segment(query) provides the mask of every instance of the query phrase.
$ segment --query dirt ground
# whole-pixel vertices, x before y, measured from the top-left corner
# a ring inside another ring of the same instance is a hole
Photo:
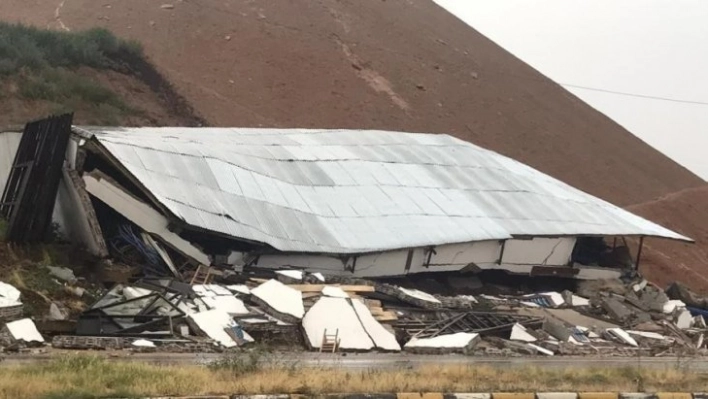
[[[79,29],[100,26],[142,42],[150,59],[210,125],[342,128],[368,128],[449,133],[525,162],[570,184],[622,206],[645,204],[632,209],[697,239],[698,244],[690,247],[651,241],[645,266],[651,277],[662,283],[678,278],[695,288],[708,290],[708,281],[697,277],[708,265],[708,214],[696,211],[678,197],[668,197],[650,206],[646,202],[701,186],[704,182],[568,92],[428,0],[323,0],[303,2],[276,0],[243,1],[187,0],[148,2],[141,0],[3,0],[0,4],[0,17],[57,29]],[[694,197],[696,210],[708,202],[708,195]],[[670,250],[671,260],[662,256]]]

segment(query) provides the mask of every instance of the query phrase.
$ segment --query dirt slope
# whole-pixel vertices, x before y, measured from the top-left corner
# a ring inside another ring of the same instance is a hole
[[[652,201],[628,207],[631,211],[665,226],[680,231],[696,240],[696,244],[687,244],[663,240],[650,239],[646,241],[640,267],[647,278],[661,286],[665,286],[676,280],[686,283],[692,288],[708,293],[708,213],[706,205],[708,201],[708,186],[684,190]]]
[[[569,183],[621,205],[637,203],[700,184],[700,180],[428,0],[322,0],[316,1],[272,0],[246,1],[196,0],[173,1],[172,8],[161,8],[164,3],[139,0],[59,0],[53,1],[3,0],[0,4],[1,17],[57,28],[77,29],[103,25],[121,36],[141,40],[152,60],[212,125],[378,128],[414,131],[447,132],[524,161]]]
[[[705,183],[442,9],[429,0],[251,0],[235,1],[207,0],[165,0],[161,3],[141,0],[1,0],[0,18],[63,29],[79,29],[97,26],[107,27],[122,37],[140,39],[153,62],[211,125],[254,126],[376,128],[413,131],[446,132],[513,157],[586,191],[623,206],[641,203]],[[685,207],[679,200],[663,200],[650,207],[649,217],[691,235],[706,217]],[[684,257],[686,251],[676,250],[670,263],[654,254],[654,279],[665,279],[659,272],[672,272],[671,262],[693,267],[698,258]],[[696,255],[708,249],[708,243],[699,238]],[[708,203],[708,197],[696,198],[697,206]]]

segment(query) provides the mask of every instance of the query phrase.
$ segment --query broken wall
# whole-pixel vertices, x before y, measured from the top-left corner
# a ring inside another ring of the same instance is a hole
[[[19,146],[22,135],[22,132],[0,132],[0,196],[4,190],[11,168],[12,168],[15,155]]]
[[[414,273],[441,271],[458,271],[473,265],[481,269],[502,269],[515,273],[530,273],[532,268],[539,265],[553,267],[568,266],[576,241],[574,237],[551,238],[541,238],[537,237],[526,240],[516,239],[504,241],[495,240],[442,245],[431,248],[417,248],[341,258],[323,255],[277,254],[260,256],[254,266],[277,269],[285,267],[289,267],[311,271],[324,271],[332,275],[352,275],[358,277],[375,277],[398,276]]]

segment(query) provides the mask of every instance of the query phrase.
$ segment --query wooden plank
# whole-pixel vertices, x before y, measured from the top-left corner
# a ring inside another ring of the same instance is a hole
[[[375,287],[371,286],[363,285],[337,285],[315,284],[290,284],[289,287],[296,289],[302,292],[317,292],[321,291],[324,287],[329,286],[334,286],[339,287],[346,292],[375,292]]]
[[[302,293],[302,297],[305,301],[305,299],[314,298],[318,297],[322,295],[320,292],[304,292]]]
[[[382,307],[382,303],[380,300],[368,299],[364,299],[364,301],[367,306],[374,307]]]
[[[264,283],[270,280],[271,279],[267,279],[259,278],[252,277],[248,280],[251,281],[255,283]]]
[[[393,321],[398,320],[396,313],[392,311],[388,311],[378,315],[374,315],[374,318],[378,321]]]

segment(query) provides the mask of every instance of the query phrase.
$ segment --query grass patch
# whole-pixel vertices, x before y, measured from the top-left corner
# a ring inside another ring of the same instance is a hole
[[[414,369],[376,370],[350,370],[297,367],[284,367],[261,361],[254,368],[246,353],[242,364],[235,360],[213,366],[162,366],[133,362],[115,362],[96,356],[67,356],[39,364],[5,367],[0,374],[0,398],[78,398],[165,396],[176,395],[244,394],[293,393],[309,394],[338,393],[423,392],[487,392],[491,391],[524,392],[545,390],[550,391],[635,391],[637,387],[636,375],[640,375],[647,391],[678,391],[687,392],[704,389],[708,383],[708,375],[676,370],[596,368],[578,369],[510,368],[464,365],[430,366]]]
[[[7,230],[8,225],[6,220],[4,218],[0,217],[0,242],[5,241]]]
[[[140,114],[138,110],[130,106],[111,90],[101,84],[82,75],[78,70],[83,67],[99,70],[117,69],[121,59],[128,57],[143,57],[142,48],[139,43],[120,39],[105,29],[94,29],[77,32],[64,32],[48,30],[16,24],[0,22],[0,78],[17,88],[15,95],[29,101],[47,102],[54,113],[77,111],[88,113],[90,124],[118,125],[125,116]]]
[[[41,29],[23,25],[0,22],[0,75],[11,75],[24,70],[39,70],[58,67],[73,68],[85,66],[97,69],[107,69],[112,67],[117,59],[123,54],[142,56],[142,48],[139,43],[120,39],[107,30],[98,28],[85,31],[73,32],[64,32]]]

